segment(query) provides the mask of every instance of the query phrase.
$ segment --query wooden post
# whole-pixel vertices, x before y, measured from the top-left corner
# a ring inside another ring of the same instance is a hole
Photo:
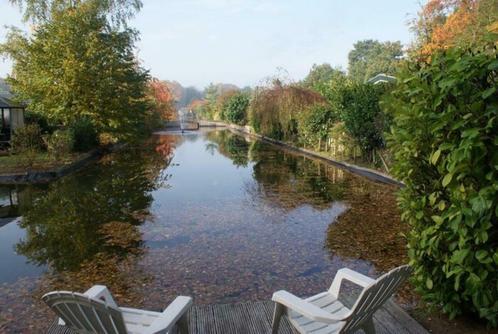
[[[387,173],[390,173],[390,171],[383,157],[382,156],[382,155],[379,151],[378,154],[383,164],[385,169],[386,169]]]

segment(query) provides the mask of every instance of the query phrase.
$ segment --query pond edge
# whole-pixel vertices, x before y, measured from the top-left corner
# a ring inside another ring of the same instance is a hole
[[[233,124],[228,124],[223,122],[211,121],[200,121],[200,127],[225,127],[236,132],[248,135],[252,137],[286,149],[300,153],[306,156],[311,157],[330,164],[337,166],[357,175],[362,176],[374,181],[398,186],[399,187],[404,187],[404,183],[396,179],[391,176],[375,170],[359,166],[342,161],[336,160],[332,158],[324,156],[314,151],[292,145],[288,143],[255,133],[250,126],[241,126]]]
[[[32,184],[39,184],[48,183],[78,170],[95,161],[107,153],[121,149],[125,145],[119,144],[106,148],[97,148],[81,155],[79,159],[67,165],[51,169],[30,171],[14,173],[10,173],[0,174],[0,185],[9,185]]]

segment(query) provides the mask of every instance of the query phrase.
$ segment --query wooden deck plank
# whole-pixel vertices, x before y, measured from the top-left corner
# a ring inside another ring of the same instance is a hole
[[[374,314],[373,319],[374,317],[374,322],[378,331],[382,331],[387,333],[411,334],[398,320],[393,318],[390,313],[388,313],[383,307]]]
[[[218,323],[217,330],[220,334],[224,331],[228,333],[237,333],[238,327],[239,325],[235,322],[233,320],[230,316],[230,305],[219,305],[219,307],[213,307],[213,313],[214,317],[218,319]]]
[[[266,302],[261,302],[265,311],[265,315],[268,321],[269,327],[270,329],[268,333],[271,333],[271,329],[274,309],[275,305],[275,303],[270,301],[264,301]],[[298,332],[294,330],[293,329],[293,328],[287,318],[288,317],[282,317],[279,328],[279,334],[295,334]]]
[[[196,320],[197,318],[197,308],[191,308],[187,314],[188,324],[189,331],[193,333],[198,333]]]
[[[271,325],[266,314],[266,310],[263,302],[255,302],[251,303],[246,303],[242,304],[246,318],[246,319],[251,326],[250,329],[251,331],[254,330],[254,333],[269,333],[270,331]]]
[[[414,319],[405,311],[401,307],[391,300],[385,303],[383,308],[392,315],[393,319],[396,319],[397,322],[405,326],[411,334],[424,334],[428,333],[426,329]]]
[[[271,333],[271,324],[273,313],[274,303],[270,301],[261,301],[232,304],[204,305],[193,306],[189,311],[188,315],[189,333],[194,334],[223,334],[227,333],[250,334],[258,334]],[[390,301],[375,314],[374,321],[378,334],[429,334],[426,330],[397,305]],[[63,326],[58,326],[56,320],[49,329],[47,334],[74,334],[74,332]],[[294,334],[296,333],[292,328],[286,317],[283,317],[280,325],[279,334]]]

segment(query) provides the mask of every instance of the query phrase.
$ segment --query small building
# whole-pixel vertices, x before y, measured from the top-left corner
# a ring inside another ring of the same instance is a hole
[[[24,120],[25,106],[19,103],[13,101],[13,93],[12,95],[9,85],[4,81],[6,80],[0,78],[0,143],[10,141],[13,132],[18,128],[24,126]]]
[[[375,76],[367,80],[366,82],[374,85],[382,83],[395,83],[396,81],[396,77],[388,75],[383,73],[380,73]]]

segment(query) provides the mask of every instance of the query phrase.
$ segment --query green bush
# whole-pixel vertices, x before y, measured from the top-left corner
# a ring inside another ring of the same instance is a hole
[[[70,154],[73,148],[74,142],[73,134],[71,130],[55,130],[52,134],[45,137],[45,143],[49,154],[53,159],[57,160],[66,156]]]
[[[97,146],[98,144],[98,134],[90,119],[83,118],[72,124],[70,128],[72,132],[74,140],[74,150],[80,152],[85,152]]]
[[[245,125],[247,118],[247,109],[249,105],[249,97],[244,94],[239,93],[230,97],[223,107],[223,115],[224,119],[232,123],[240,125]]]
[[[301,144],[316,146],[321,141],[326,139],[331,129],[338,118],[337,116],[328,104],[317,104],[312,106],[298,117],[298,131]]]
[[[400,191],[399,200],[403,219],[413,227],[408,237],[410,262],[414,269],[414,282],[424,298],[435,305],[442,305],[444,311],[452,317],[461,313],[477,314],[496,327],[498,320],[498,102],[498,57],[496,48],[482,51],[464,51],[453,49],[433,56],[430,63],[411,62],[404,65],[399,76],[398,84],[386,106],[393,112],[394,122],[390,144],[395,160],[393,173],[407,185]]]
[[[40,126],[37,124],[26,124],[25,126],[20,128],[16,129],[13,135],[10,143],[12,152],[16,154],[20,154],[32,152],[38,152],[42,150],[43,146],[43,142],[41,130]]]
[[[39,113],[34,113],[29,111],[25,111],[24,118],[25,124],[35,124],[39,125],[40,128],[42,133],[49,133],[53,132],[55,127],[48,121],[46,117]]]
[[[372,151],[384,147],[384,131],[386,127],[384,114],[380,108],[379,103],[381,96],[385,93],[386,89],[383,85],[375,85],[360,83],[352,83],[348,88],[344,90],[343,103],[341,110],[341,119],[350,135],[354,138],[365,155],[369,155]]]

